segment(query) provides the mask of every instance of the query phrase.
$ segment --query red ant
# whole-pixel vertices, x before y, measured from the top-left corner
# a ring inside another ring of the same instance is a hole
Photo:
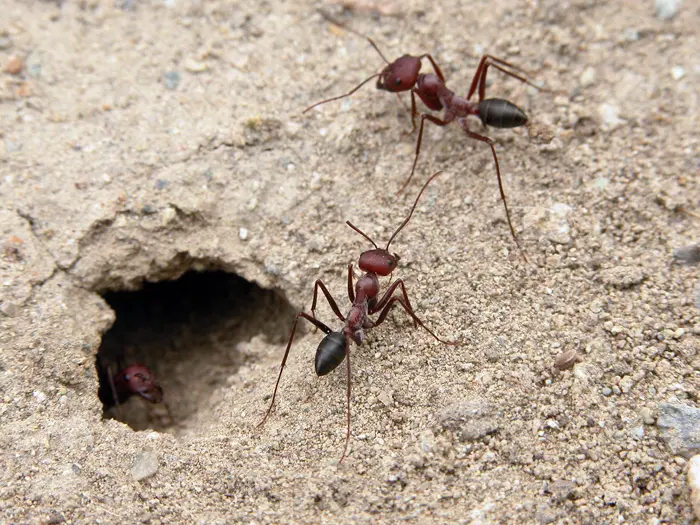
[[[381,72],[372,75],[346,94],[321,101],[305,109],[304,113],[317,106],[350,96],[373,78],[377,78],[376,89],[397,93],[411,91],[411,100],[412,134],[416,129],[416,116],[420,116],[421,120],[414,160],[410,174],[399,191],[400,194],[407,186],[414,174],[420,151],[425,120],[439,126],[445,126],[456,120],[469,137],[487,143],[491,149],[495,164],[499,188],[511,234],[523,258],[527,263],[527,258],[521,247],[512,224],[501,177],[499,164],[492,139],[469,130],[467,117],[471,115],[479,117],[484,125],[499,128],[511,128],[523,126],[528,123],[528,117],[519,107],[507,100],[498,98],[485,99],[486,78],[488,67],[492,66],[506,74],[540,90],[544,89],[506,67],[525,75],[524,70],[503,60],[490,55],[482,56],[466,97],[459,96],[447,88],[444,76],[436,62],[429,53],[418,56],[404,55],[390,64],[370,37],[366,37],[373,47],[387,64]],[[419,114],[416,108],[416,94],[431,111],[445,110],[443,120],[426,113]],[[420,74],[423,58],[428,58],[436,73]],[[345,27],[342,23],[336,21],[324,13],[320,13],[330,22]],[[469,100],[478,90],[479,102]]]
[[[299,317],[307,320],[326,334],[317,349],[315,360],[315,371],[318,376],[326,375],[336,368],[347,358],[347,429],[345,445],[340,462],[346,457],[350,436],[350,396],[351,392],[350,339],[360,346],[365,339],[365,330],[375,328],[384,322],[396,302],[412,317],[415,326],[419,325],[438,341],[452,346],[460,343],[442,340],[418,318],[412,307],[403,281],[399,279],[393,282],[379,299],[380,286],[378,276],[388,276],[397,268],[400,257],[388,251],[392,241],[410,220],[421,196],[427,185],[442,172],[437,172],[429,178],[421,190],[407,217],[393,234],[384,249],[378,247],[371,238],[348,221],[347,225],[370,242],[375,248],[364,252],[360,255],[358,266],[365,272],[353,286],[354,274],[352,262],[348,266],[348,295],[352,305],[347,316],[343,316],[336,302],[324,284],[320,279],[315,282],[311,313],[299,312],[295,319],[284,355],[269,407],[258,427],[264,424],[273,408],[278,388],[294,337]],[[322,291],[334,313],[345,324],[341,330],[335,332],[322,322],[316,319],[315,313],[319,288]],[[401,291],[401,298],[393,295],[399,287]],[[379,317],[373,321],[369,316],[379,313]]]
[[[152,372],[145,364],[134,364],[122,369],[117,373],[113,375],[109,365],[99,370],[100,380],[100,386],[98,390],[98,397],[102,401],[105,411],[114,407],[118,414],[120,405],[126,403],[132,396],[137,395],[150,403],[155,404],[163,403],[168,413],[168,417],[172,423],[172,417],[168,405],[163,402],[163,390]]]

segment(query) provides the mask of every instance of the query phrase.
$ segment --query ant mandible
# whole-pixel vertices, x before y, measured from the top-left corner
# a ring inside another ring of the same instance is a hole
[[[526,72],[521,68],[491,55],[482,56],[474,76],[467,97],[461,97],[447,87],[444,76],[436,62],[429,53],[418,56],[404,55],[390,64],[370,37],[365,37],[387,64],[382,71],[368,78],[346,94],[321,101],[305,109],[303,113],[322,104],[350,96],[373,78],[377,78],[376,89],[397,93],[411,91],[411,103],[412,133],[417,129],[416,117],[420,116],[420,125],[414,160],[410,174],[398,192],[401,193],[413,177],[421,148],[425,120],[439,126],[445,126],[456,120],[469,137],[487,143],[491,150],[495,164],[500,194],[505,210],[507,222],[512,236],[523,258],[527,263],[527,258],[519,242],[512,223],[503,186],[498,159],[492,138],[470,131],[467,118],[469,115],[479,117],[484,126],[490,126],[498,128],[512,128],[524,126],[528,121],[528,117],[518,106],[507,100],[499,98],[485,99],[487,69],[491,66],[539,90],[544,89],[533,83],[524,76]],[[445,110],[443,120],[426,113],[418,113],[416,105],[416,94],[431,111]],[[436,73],[421,74],[422,58],[428,58]],[[345,27],[342,23],[336,21],[324,13],[320,13],[332,23]],[[478,103],[470,100],[478,92]]]
[[[394,238],[408,224],[424,190],[441,172],[437,172],[428,179],[418,195],[407,217],[393,234],[384,248],[379,248],[371,238],[347,220],[347,225],[368,240],[375,248],[360,254],[358,265],[364,273],[353,286],[354,276],[353,263],[348,264],[348,295],[352,305],[347,316],[343,316],[337,304],[325,285],[320,279],[315,282],[311,311],[311,315],[300,311],[295,318],[268,410],[258,427],[263,425],[272,411],[281,378],[292,344],[299,319],[303,318],[318,328],[326,334],[317,349],[315,359],[315,371],[318,376],[326,375],[336,368],[346,359],[347,367],[347,428],[345,444],[340,463],[346,457],[350,436],[350,398],[351,392],[350,339],[360,346],[365,339],[365,330],[375,328],[384,322],[393,306],[398,303],[412,318],[416,326],[420,326],[439,342],[453,346],[460,342],[447,341],[440,338],[417,317],[410,302],[404,283],[400,278],[393,282],[379,299],[380,286],[378,276],[388,276],[397,268],[400,257],[389,252],[389,247]],[[315,313],[319,289],[323,292],[334,314],[345,324],[341,330],[334,331],[316,318]],[[376,320],[369,319],[373,314],[380,314]],[[393,296],[400,287],[401,296]]]

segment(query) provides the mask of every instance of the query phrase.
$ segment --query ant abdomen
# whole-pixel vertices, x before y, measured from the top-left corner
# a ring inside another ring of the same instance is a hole
[[[528,120],[527,116],[519,107],[507,100],[495,98],[485,99],[479,103],[478,108],[480,118],[485,125],[497,128],[513,128],[522,126],[526,124]]]
[[[328,374],[340,365],[346,357],[347,345],[347,339],[343,331],[331,332],[326,335],[318,346],[315,358],[315,370],[318,376],[323,376]]]

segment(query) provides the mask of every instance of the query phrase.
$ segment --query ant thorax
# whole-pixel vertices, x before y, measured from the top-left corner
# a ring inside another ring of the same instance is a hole
[[[379,281],[375,273],[368,273],[359,278],[355,286],[355,294],[356,296],[355,303],[359,304],[360,303],[365,302],[369,299],[376,297],[379,292]]]

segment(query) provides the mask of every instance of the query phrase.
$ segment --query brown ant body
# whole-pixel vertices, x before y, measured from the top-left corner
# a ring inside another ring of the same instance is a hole
[[[295,319],[284,355],[269,407],[263,419],[258,426],[262,426],[272,411],[280,381],[294,337],[298,321],[302,318],[307,320],[326,334],[317,349],[315,360],[315,371],[318,376],[326,375],[336,368],[345,360],[347,364],[347,429],[345,445],[341,461],[345,458],[350,438],[350,396],[351,392],[350,341],[354,341],[357,345],[361,345],[365,339],[365,330],[372,329],[383,323],[394,304],[399,304],[412,318],[415,325],[419,325],[438,341],[445,344],[459,344],[441,339],[418,318],[412,307],[403,281],[399,279],[393,282],[380,298],[380,285],[378,276],[388,276],[397,268],[400,257],[388,251],[392,241],[409,221],[423,192],[429,183],[442,172],[438,172],[430,177],[421,190],[407,217],[393,234],[385,248],[378,248],[372,239],[348,221],[348,225],[372,243],[375,248],[364,252],[360,255],[358,265],[365,273],[353,284],[354,278],[353,263],[348,265],[348,295],[352,304],[347,316],[343,316],[337,304],[324,284],[320,279],[315,282],[311,313],[299,312]],[[323,292],[334,314],[345,324],[341,330],[333,331],[324,323],[316,319],[315,312],[319,289]],[[380,314],[376,320],[369,319],[373,314]],[[401,296],[393,295],[400,288]]]
[[[411,91],[411,113],[413,128],[412,133],[416,128],[416,117],[420,115],[420,125],[414,160],[410,174],[398,192],[403,191],[413,176],[417,164],[422,141],[424,125],[426,120],[438,126],[445,126],[456,120],[467,135],[472,138],[488,144],[491,150],[495,164],[500,194],[504,205],[507,221],[513,238],[524,260],[527,261],[512,224],[501,177],[498,159],[492,139],[470,130],[467,117],[472,116],[478,117],[484,125],[499,128],[513,128],[523,126],[528,123],[528,117],[519,107],[507,100],[499,98],[485,99],[487,69],[491,66],[521,81],[538,89],[543,89],[526,79],[524,70],[503,60],[490,55],[484,55],[480,61],[466,97],[459,96],[447,87],[444,76],[436,62],[429,53],[418,56],[404,55],[390,64],[370,37],[366,37],[387,64],[383,69],[365,80],[346,94],[323,100],[305,109],[304,112],[323,104],[350,96],[372,79],[377,78],[376,89],[397,93]],[[416,95],[432,111],[445,111],[442,119],[427,113],[418,113],[416,106]],[[435,73],[422,74],[420,71],[424,57],[428,59],[432,65]],[[323,13],[321,14],[334,24],[346,27]],[[470,100],[478,92],[478,102]]]

